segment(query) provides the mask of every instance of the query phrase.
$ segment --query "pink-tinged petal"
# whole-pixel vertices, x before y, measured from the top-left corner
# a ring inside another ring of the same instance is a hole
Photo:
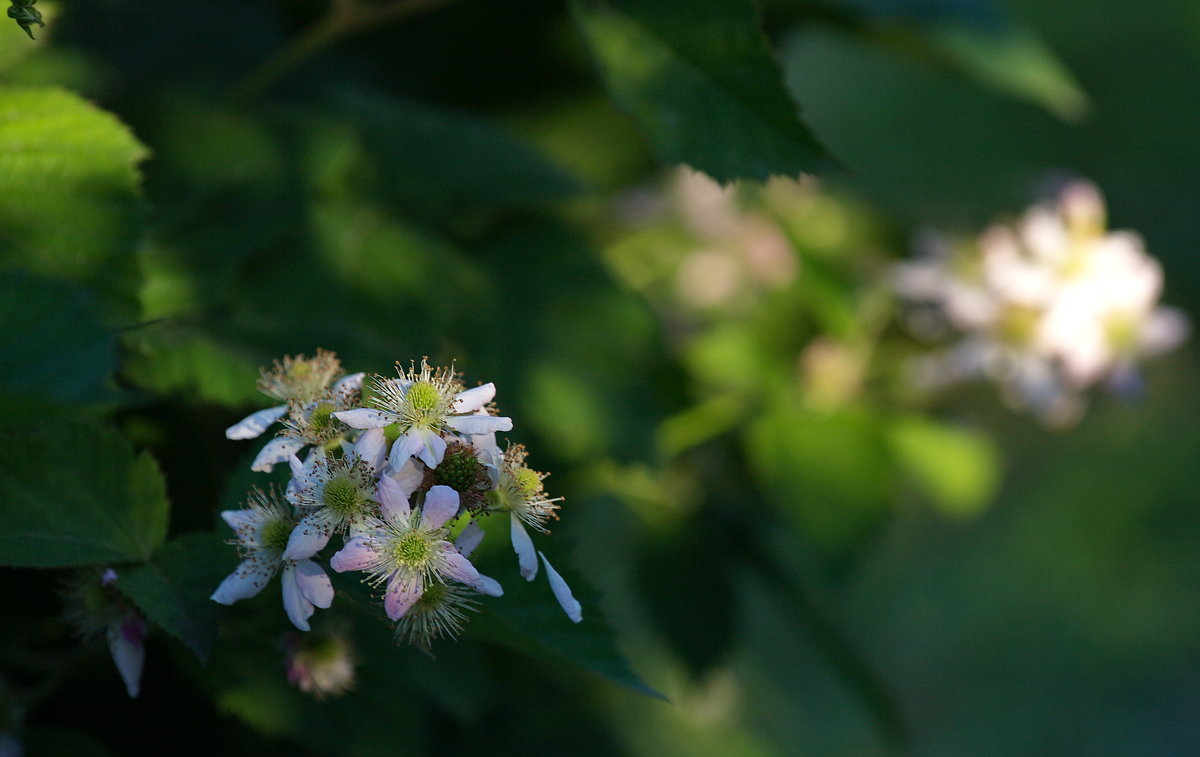
[[[108,625],[106,634],[109,650],[127,690],[129,697],[136,699],[140,691],[140,681],[144,664],[144,642],[145,626],[141,619],[133,615],[127,615],[119,622]]]
[[[364,570],[378,562],[379,557],[373,546],[372,540],[362,536],[349,539],[341,550],[333,555],[330,561],[330,567],[338,573]]]
[[[481,435],[512,430],[513,426],[511,418],[487,415],[464,415],[446,417],[446,423],[449,427],[462,434],[471,435]]]
[[[495,397],[496,391],[495,385],[491,382],[460,392],[452,404],[451,410],[455,413],[472,413],[482,408]]]
[[[250,466],[252,470],[262,472],[270,472],[275,464],[286,461],[306,445],[303,441],[287,437],[276,437],[266,444],[258,454]]]
[[[298,584],[295,564],[289,564],[284,569],[281,577],[283,600],[283,604],[288,617],[296,628],[302,631],[310,631],[308,619],[315,611],[314,605],[304,597]]]
[[[118,574],[111,568],[106,568],[103,573],[100,580],[102,586],[106,587],[110,587],[114,585],[118,579]]]
[[[536,576],[538,569],[537,556],[532,541],[518,517],[514,512],[511,516],[511,539],[514,550],[518,557],[518,562],[521,574],[527,581],[532,581]]]
[[[460,504],[459,493],[450,487],[443,485],[434,485],[427,493],[422,508],[421,529],[436,529],[440,528],[457,514]]]
[[[484,537],[485,533],[479,526],[476,521],[473,520],[465,526],[454,543],[459,553],[468,558],[479,545]]]
[[[334,596],[334,591],[329,578],[322,568],[311,560],[300,560],[295,563],[295,580],[300,592],[303,597],[317,607],[324,609],[330,607]]]
[[[378,410],[366,408],[360,408],[351,410],[335,412],[333,416],[352,428],[361,429],[382,428],[392,423],[392,419]]]
[[[421,445],[420,451],[414,454],[430,468],[436,468],[443,458],[448,443],[436,432],[429,429],[415,429],[409,433],[418,437]]]
[[[365,374],[362,372],[351,374],[344,377],[336,382],[333,387],[333,393],[338,393],[344,391],[353,392],[361,390]]]
[[[226,438],[233,440],[242,440],[255,438],[259,436],[269,427],[286,413],[288,409],[287,404],[258,411],[226,429]]]
[[[380,428],[365,430],[359,437],[354,447],[354,455],[368,464],[375,471],[381,470],[385,463],[388,450],[388,445],[384,430]]]
[[[242,599],[253,597],[263,589],[274,571],[264,565],[263,560],[244,560],[233,573],[226,577],[210,597],[214,601],[226,605],[230,605]]]
[[[323,512],[309,514],[301,519],[291,533],[282,557],[288,560],[303,560],[311,557],[325,547],[331,536],[332,530],[328,524]]]
[[[442,552],[442,564],[439,571],[447,577],[473,587],[479,581],[480,575],[478,571],[468,559],[454,550],[453,546],[443,541],[439,546]]]
[[[543,553],[539,552],[545,567],[547,577],[555,597],[570,620],[577,624],[582,621],[581,605],[574,597],[567,583],[553,567]]]
[[[406,500],[422,486],[427,468],[410,456],[397,463],[393,462],[389,463],[384,475],[394,480],[400,487]]]
[[[386,475],[381,477],[377,489],[377,495],[384,518],[390,521],[406,520],[410,517],[411,511],[407,496],[401,484],[394,479]]]
[[[481,574],[478,581],[472,587],[479,593],[489,596],[498,597],[503,596],[504,592],[501,586],[495,579]]]
[[[385,610],[389,618],[394,621],[399,620],[423,594],[423,585],[419,577],[414,577],[408,580],[402,580],[395,577],[389,584],[385,594]]]
[[[392,447],[389,457],[390,465],[394,468],[401,466],[422,450],[422,442],[420,436],[412,432],[408,432],[397,438]]]
[[[252,528],[256,524],[257,518],[253,510],[236,510],[222,511],[220,516],[235,532],[244,527]]]

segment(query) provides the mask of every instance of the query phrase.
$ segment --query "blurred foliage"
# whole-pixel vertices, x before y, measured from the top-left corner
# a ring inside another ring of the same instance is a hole
[[[1058,172],[1091,175],[1107,190],[1114,226],[1139,229],[1167,272],[1167,294],[1196,314],[1195,185],[1200,108],[1195,102],[1198,14],[1181,0],[993,4],[985,0],[665,0],[506,4],[420,0],[162,3],[70,0],[40,5],[48,25],[31,42],[15,23],[0,29],[0,391],[7,408],[0,473],[0,563],[13,595],[0,636],[0,736],[24,743],[27,754],[159,754],[163,744],[192,740],[228,754],[427,754],[447,748],[491,754],[1192,754],[1200,749],[1196,714],[1197,436],[1191,418],[1200,379],[1194,346],[1148,369],[1148,399],[1132,407],[1101,398],[1078,429],[1054,437],[969,386],[935,398],[912,391],[902,366],[920,347],[897,323],[886,272],[925,224],[969,229],[1024,206],[1035,185]],[[350,638],[358,677],[350,693],[320,701],[287,683],[288,635],[277,588],[227,609],[207,597],[237,561],[217,514],[271,478],[247,470],[252,450],[223,438],[223,428],[269,401],[253,388],[259,365],[318,347],[336,350],[349,369],[390,373],[392,362],[427,356],[499,386],[499,402],[565,502],[551,557],[584,603],[581,627],[562,618],[544,581],[521,582],[498,521],[479,558],[509,594],[484,606],[464,639],[422,652],[395,644],[365,586],[335,577],[342,618],[323,618],[313,631]],[[151,621],[142,699],[128,702],[102,642],[73,638],[57,567],[115,565],[119,588]]]

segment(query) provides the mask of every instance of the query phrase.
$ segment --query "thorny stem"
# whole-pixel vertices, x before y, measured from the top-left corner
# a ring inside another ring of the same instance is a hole
[[[383,24],[396,21],[452,3],[455,0],[394,0],[382,3],[367,3],[362,0],[332,0],[325,15],[242,80],[230,97],[235,104],[244,105],[267,90],[288,73],[304,62],[352,34]]]

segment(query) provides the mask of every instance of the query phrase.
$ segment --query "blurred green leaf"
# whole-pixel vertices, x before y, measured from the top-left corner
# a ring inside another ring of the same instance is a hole
[[[63,90],[4,87],[0,89],[0,197],[0,267],[26,269],[45,276],[92,283],[107,293],[130,299],[136,286],[137,271],[134,249],[140,231],[141,209],[137,164],[148,152],[115,117]]]
[[[239,406],[261,403],[262,396],[257,392],[258,361],[249,356],[247,350],[201,330],[178,324],[159,322],[128,332],[121,341],[127,351],[122,370],[122,376],[139,387],[161,394],[174,394],[227,406]]]
[[[137,454],[126,440],[108,426],[96,421],[46,414],[33,417],[12,413],[0,432],[6,454],[0,457],[0,487],[6,494],[0,501],[0,564],[35,567],[55,567],[148,560],[166,536],[168,506],[163,478],[155,460],[147,453]]]
[[[0,372],[0,388],[18,395],[37,395],[57,401],[82,402],[101,400],[107,394],[109,378],[115,366],[115,334],[105,326],[94,296],[87,290],[67,284],[42,280],[18,272],[0,274],[0,354],[4,354],[4,368]]]
[[[126,594],[149,619],[183,642],[201,659],[206,659],[216,634],[217,604],[209,598],[224,577],[234,569],[237,563],[234,549],[215,534],[195,533],[177,538],[166,544],[146,564],[120,572],[116,586]]]
[[[811,411],[785,401],[761,417],[746,431],[750,464],[760,475],[773,502],[820,548],[832,556],[852,551],[877,524],[892,502],[895,470],[881,420],[868,412],[849,408],[827,413]]]
[[[987,86],[1041,106],[1062,119],[1072,121],[1080,119],[1087,111],[1088,99],[1072,75],[1043,42],[1029,31],[1014,27],[992,30],[954,25],[922,30],[920,36],[934,58]]]
[[[471,209],[538,206],[560,202],[579,191],[579,183],[532,147],[482,117],[449,112],[427,104],[393,98],[365,91],[344,91],[330,98],[333,112],[349,119],[358,129],[367,158],[359,178],[378,188],[379,195],[410,213],[415,209],[435,217]]]
[[[688,164],[723,182],[822,171],[833,167],[835,162],[799,118],[797,108],[784,86],[781,73],[751,4],[740,0],[613,0],[606,2],[575,0],[572,5],[574,19],[584,34],[609,89],[617,103],[636,118],[662,161]]]
[[[900,467],[938,508],[950,515],[966,516],[976,514],[989,503],[998,485],[1000,473],[996,449],[990,438],[980,432],[943,425],[919,416],[910,416],[893,424],[889,430],[889,439]]]
[[[576,624],[568,619],[555,599],[542,567],[534,581],[526,581],[517,576],[504,581],[504,596],[488,603],[478,616],[471,619],[467,634],[493,641],[537,657],[550,658],[598,675],[638,693],[662,699],[663,695],[644,683],[631,668],[616,644],[616,635],[600,609],[598,595],[584,579],[559,560],[554,567],[564,578],[583,607],[583,620]]]

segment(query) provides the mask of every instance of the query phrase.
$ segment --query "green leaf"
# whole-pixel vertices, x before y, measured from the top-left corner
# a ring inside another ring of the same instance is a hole
[[[1087,111],[1088,99],[1071,74],[1046,45],[1029,31],[1014,27],[993,30],[951,25],[924,31],[922,35],[934,53],[943,57],[947,64],[987,86],[1041,106],[1062,119],[1072,121],[1080,119]]]
[[[137,162],[146,156],[146,150],[116,118],[68,92],[56,89],[0,87],[0,197],[0,268],[22,268],[50,277],[93,283],[107,293],[131,300],[137,284],[135,246],[140,232],[141,210]]]
[[[148,453],[136,454],[131,445],[111,427],[96,421],[43,414],[34,417],[19,412],[10,413],[0,435],[6,453],[0,457],[0,489],[6,493],[0,500],[0,564],[33,567],[57,567],[148,560],[165,538],[168,508],[164,481],[155,460]]]
[[[332,98],[333,111],[348,118],[358,131],[366,157],[366,165],[360,166],[358,181],[371,181],[382,195],[407,212],[417,210],[432,214],[460,213],[465,209],[538,206],[560,202],[579,191],[578,182],[532,147],[481,117],[449,112],[424,104],[366,92],[343,92]]]
[[[115,366],[115,335],[105,325],[94,298],[89,291],[66,284],[42,280],[17,272],[0,275],[0,323],[5,324],[0,339],[0,354],[4,355],[4,368],[0,372],[0,388],[17,395],[35,395],[57,401],[80,402],[100,400],[108,394],[108,380]]]
[[[976,514],[986,506],[994,494],[999,481],[999,466],[996,449],[988,437],[976,431],[942,425],[914,415],[895,423],[889,430],[889,438],[895,455],[902,469],[938,508],[950,515],[965,516]]]
[[[149,619],[183,642],[201,659],[206,659],[215,636],[218,605],[209,598],[224,577],[237,566],[236,551],[215,534],[193,533],[175,539],[163,546],[147,564],[120,572],[116,586],[128,596]]]
[[[559,560],[555,565],[583,606],[583,620],[577,624],[570,621],[557,603],[542,568],[533,582],[526,581],[517,576],[504,581],[505,595],[489,602],[477,617],[472,617],[467,629],[467,634],[499,643],[540,658],[550,658],[598,675],[638,693],[661,699],[666,697],[644,683],[631,668],[616,644],[616,634],[600,611],[598,595],[584,579]]]
[[[155,323],[127,333],[122,342],[128,351],[121,374],[137,386],[161,394],[175,394],[227,406],[242,406],[261,402],[262,398],[256,388],[259,361],[250,357],[247,351],[201,330],[172,323]]]
[[[800,118],[751,4],[742,0],[614,0],[607,2],[574,1],[573,12],[615,101],[635,117],[662,161],[687,163],[723,182],[820,171],[834,167],[833,160]]]

